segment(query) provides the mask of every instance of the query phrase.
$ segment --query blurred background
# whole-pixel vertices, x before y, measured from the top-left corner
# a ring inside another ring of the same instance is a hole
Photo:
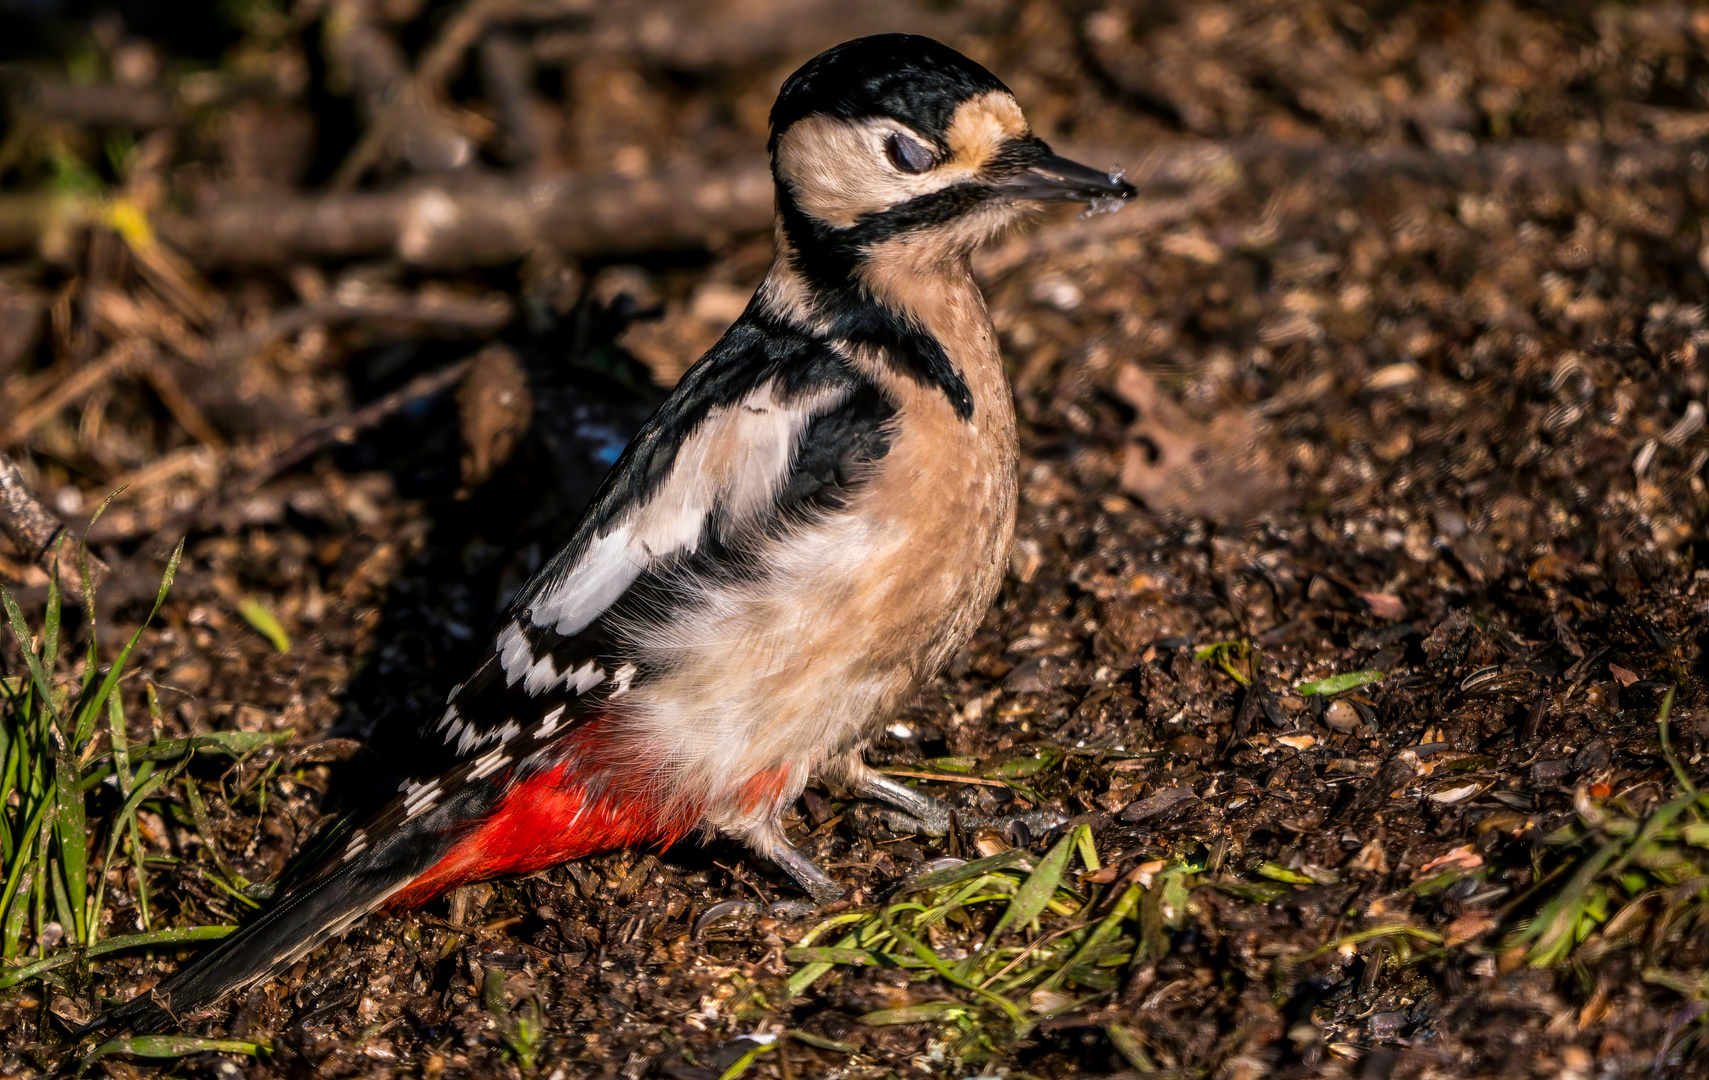
[[[39,611],[49,582],[33,538],[64,521],[109,569],[99,603],[119,629],[145,614],[171,545],[188,537],[183,572],[138,660],[164,731],[285,731],[315,752],[295,794],[306,818],[339,807],[336,760],[399,737],[442,701],[505,600],[567,535],[581,502],[664,391],[737,316],[771,260],[766,114],[785,75],[828,45],[866,33],[906,29],[942,39],[995,71],[1058,151],[1126,171],[1142,198],[1113,216],[1056,211],[977,257],[1022,417],[1024,503],[1009,585],[978,639],[880,747],[881,761],[991,760],[1025,746],[1054,748],[1033,790],[1084,816],[1118,867],[1203,850],[1193,916],[1171,924],[1175,952],[1124,968],[1120,988],[991,1058],[1029,1075],[1684,1076],[1701,1067],[1709,946],[1700,851],[1641,881],[1590,871],[1573,895],[1576,975],[1507,937],[1572,873],[1540,860],[1557,830],[1642,821],[1682,791],[1655,738],[1661,694],[1679,685],[1673,736],[1692,776],[1709,739],[1701,655],[1709,321],[1709,11],[1683,4],[889,0],[224,0],[201,2],[0,0],[0,449],[39,504],[28,522],[8,503],[0,581]],[[751,915],[716,948],[671,938],[717,898],[774,887],[731,876],[739,854],[652,859],[634,886],[635,856],[482,899],[555,956],[606,948],[664,982],[558,974],[553,1055],[577,1069],[705,1077],[740,1024],[703,1003],[730,971],[776,983],[785,939]],[[298,1032],[290,1054],[329,1075],[396,1063],[499,1069],[474,996],[446,997],[362,1052],[336,1004],[364,974],[326,961],[254,1024]],[[844,1051],[800,1043],[796,1074],[765,1058],[754,1075],[917,1075],[954,1044],[930,1025],[864,1027],[851,1019],[923,994],[870,972],[780,1014]],[[818,793],[804,810],[824,859],[876,893],[940,852],[861,829]],[[283,866],[297,826],[268,826],[214,796],[214,822],[257,881]],[[1440,950],[1323,948],[1398,918],[1435,934]],[[185,920],[225,919],[229,902],[175,870]],[[1300,694],[1302,682],[1353,671],[1383,676],[1345,696]],[[34,1039],[40,1013],[0,1002],[0,1029]],[[1015,797],[999,784],[959,791],[970,809]],[[410,1002],[403,977],[362,1000]]]

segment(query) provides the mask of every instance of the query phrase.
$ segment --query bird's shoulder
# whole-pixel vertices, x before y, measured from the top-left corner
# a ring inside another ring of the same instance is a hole
[[[830,342],[750,309],[681,380],[620,456],[595,494],[568,543],[522,588],[501,619],[486,655],[472,676],[452,692],[443,713],[428,720],[422,733],[460,760],[514,742],[528,744],[543,726],[562,732],[647,676],[624,648],[625,631],[641,622],[668,620],[693,600],[694,580],[726,573],[752,573],[756,542],[845,509],[850,495],[888,451],[897,419],[897,405]]]

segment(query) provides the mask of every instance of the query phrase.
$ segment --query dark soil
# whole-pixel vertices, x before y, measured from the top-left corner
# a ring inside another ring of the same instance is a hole
[[[958,1065],[938,1025],[863,1026],[860,1016],[951,992],[898,970],[842,969],[790,1001],[786,949],[813,925],[766,915],[766,902],[796,895],[779,873],[725,842],[615,853],[531,877],[469,888],[406,917],[379,916],[191,1029],[272,1044],[270,1057],[105,1058],[108,1075],[519,1075],[491,1006],[539,1002],[539,1076],[719,1077],[760,1034],[799,1029],[748,1076],[1141,1075],[1108,1026],[1131,1032],[1165,1076],[1599,1077],[1704,1075],[1709,946],[1700,875],[1656,891],[1630,925],[1599,925],[1569,963],[1532,967],[1514,932],[1567,882],[1543,839],[1609,813],[1637,821],[1679,793],[1656,722],[1671,687],[1673,747],[1693,782],[1709,777],[1709,695],[1703,669],[1709,317],[1709,16],[1683,6],[990,3],[942,4],[912,15],[1009,81],[1040,132],[1064,148],[1120,155],[1147,197],[1112,217],[1053,216],[978,260],[1022,414],[1022,510],[1009,581],[978,636],[871,752],[884,765],[970,757],[982,772],[1046,746],[1058,751],[1020,786],[926,784],[960,809],[990,814],[1039,798],[1088,825],[1117,877],[1154,860],[1193,862],[1192,908],[1163,955],[1122,969],[1118,988],[1045,1023],[987,1063]],[[115,569],[113,620],[134,622],[172,543],[189,532],[184,568],[130,683],[140,735],[152,685],[164,730],[291,729],[291,748],[232,768],[198,767],[211,825],[151,815],[155,900],[169,922],[232,922],[247,910],[208,880],[214,850],[252,881],[273,881],[333,813],[368,801],[410,730],[463,674],[498,606],[566,535],[605,462],[765,272],[769,235],[712,226],[694,250],[537,254],[519,264],[446,271],[371,262],[207,270],[203,316],[110,231],[16,258],[0,277],[0,322],[0,398],[22,410],[128,335],[152,337],[176,382],[126,370],[47,416],[13,444],[48,503],[76,522],[119,484],[130,485],[91,535]],[[510,41],[534,49],[547,163],[517,164],[474,65],[446,83],[487,170],[731,160],[764,144],[764,111],[783,74],[830,41],[782,34],[726,61],[666,43],[549,50],[609,16],[519,22]],[[65,56],[114,78],[145,55],[158,88],[211,61],[285,87],[132,141],[180,203],[241,183],[327,184],[362,123],[320,67],[318,3],[248,15],[221,54],[150,23],[43,34],[22,72],[64,72]],[[896,837],[833,791],[812,791],[791,831],[867,905],[930,860],[1054,837]],[[103,957],[91,978],[0,992],[0,1075],[38,1076],[65,1067],[67,1026],[172,970],[178,955]],[[223,363],[195,351],[328,290],[366,288],[514,300],[490,326],[370,320],[297,328]],[[238,493],[230,485],[313,427],[495,340],[510,349],[463,382]],[[48,128],[95,173],[121,126],[58,118]],[[425,47],[454,14],[403,3],[382,21],[410,51]],[[8,187],[64,182],[33,142],[5,160]],[[241,598],[260,598],[293,638],[281,653],[237,614]],[[0,575],[39,606],[44,576],[0,545]],[[1366,669],[1384,677],[1341,696],[1301,695],[1300,683]],[[299,159],[269,180],[255,158],[307,123]],[[135,931],[134,884],[115,871],[104,920]],[[518,417],[490,404],[519,378],[533,406]],[[1349,943],[1361,930],[1403,924],[1443,940],[1387,935]],[[365,185],[386,191],[406,165],[384,158]]]

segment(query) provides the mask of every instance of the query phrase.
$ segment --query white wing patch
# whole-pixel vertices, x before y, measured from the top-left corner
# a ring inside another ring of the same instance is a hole
[[[515,685],[520,679],[523,689],[530,695],[537,696],[557,686],[581,695],[606,680],[606,671],[591,659],[567,673],[558,673],[550,654],[536,658],[520,624],[513,621],[499,634],[496,645],[500,661],[506,672],[507,685]],[[440,726],[444,727],[448,721],[442,719]]]
[[[437,779],[411,788],[405,798],[405,820],[411,820],[420,813],[435,806],[441,793]]]
[[[725,521],[739,522],[762,514],[771,504],[779,483],[786,477],[799,435],[813,417],[838,403],[847,391],[832,388],[785,405],[778,400],[775,383],[767,382],[736,403],[713,409],[682,443],[666,477],[645,503],[631,509],[591,542],[572,568],[537,597],[531,609],[531,622],[566,636],[580,632],[618,600],[644,570],[656,562],[697,549],[709,515],[717,508]],[[515,640],[501,636],[499,644],[508,679],[523,678],[529,651],[516,652]]]
[[[367,847],[367,837],[365,832],[359,829],[351,834],[344,853],[342,861],[349,862],[361,854]]]
[[[560,720],[566,710],[566,706],[560,705],[546,714],[536,731],[538,737],[550,736],[555,731]]]
[[[636,664],[626,662],[617,668],[613,676],[614,686],[609,696],[614,698],[626,693],[629,689],[633,679],[639,670]]]
[[[509,754],[502,745],[488,752],[476,760],[469,776],[470,780],[480,779],[500,769],[512,759]]]

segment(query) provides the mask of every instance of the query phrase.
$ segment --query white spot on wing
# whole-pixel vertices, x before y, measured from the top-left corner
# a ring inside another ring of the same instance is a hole
[[[523,683],[524,690],[531,695],[536,695],[558,682],[559,676],[550,656],[543,656],[527,670]]]
[[[415,787],[406,796],[404,805],[406,820],[412,819],[423,811],[433,807],[441,793],[436,779],[435,780]]]
[[[366,850],[367,844],[366,834],[361,830],[357,830],[351,836],[347,845],[342,861],[349,862]]]
[[[638,667],[632,663],[623,663],[614,673],[614,687],[609,696],[614,698],[628,691],[633,679],[638,672]]]
[[[531,617],[536,626],[554,625],[558,633],[569,636],[586,628],[627,590],[643,568],[640,550],[632,550],[631,531],[627,525],[621,525],[611,532],[594,540],[571,570],[560,580],[542,594],[533,607]]]
[[[606,675],[603,669],[596,663],[590,660],[579,668],[571,672],[566,679],[566,687],[579,694],[583,693],[597,686],[605,680]]]
[[[507,685],[513,685],[524,674],[533,658],[531,648],[519,624],[513,621],[507,625],[497,638],[496,646],[501,665],[505,671]]]
[[[560,719],[566,711],[566,707],[561,705],[546,714],[537,729],[536,734],[541,737],[550,736],[556,729]]]
[[[475,761],[474,766],[469,775],[469,779],[480,779],[501,768],[511,760],[509,755],[502,746],[495,748]]]

